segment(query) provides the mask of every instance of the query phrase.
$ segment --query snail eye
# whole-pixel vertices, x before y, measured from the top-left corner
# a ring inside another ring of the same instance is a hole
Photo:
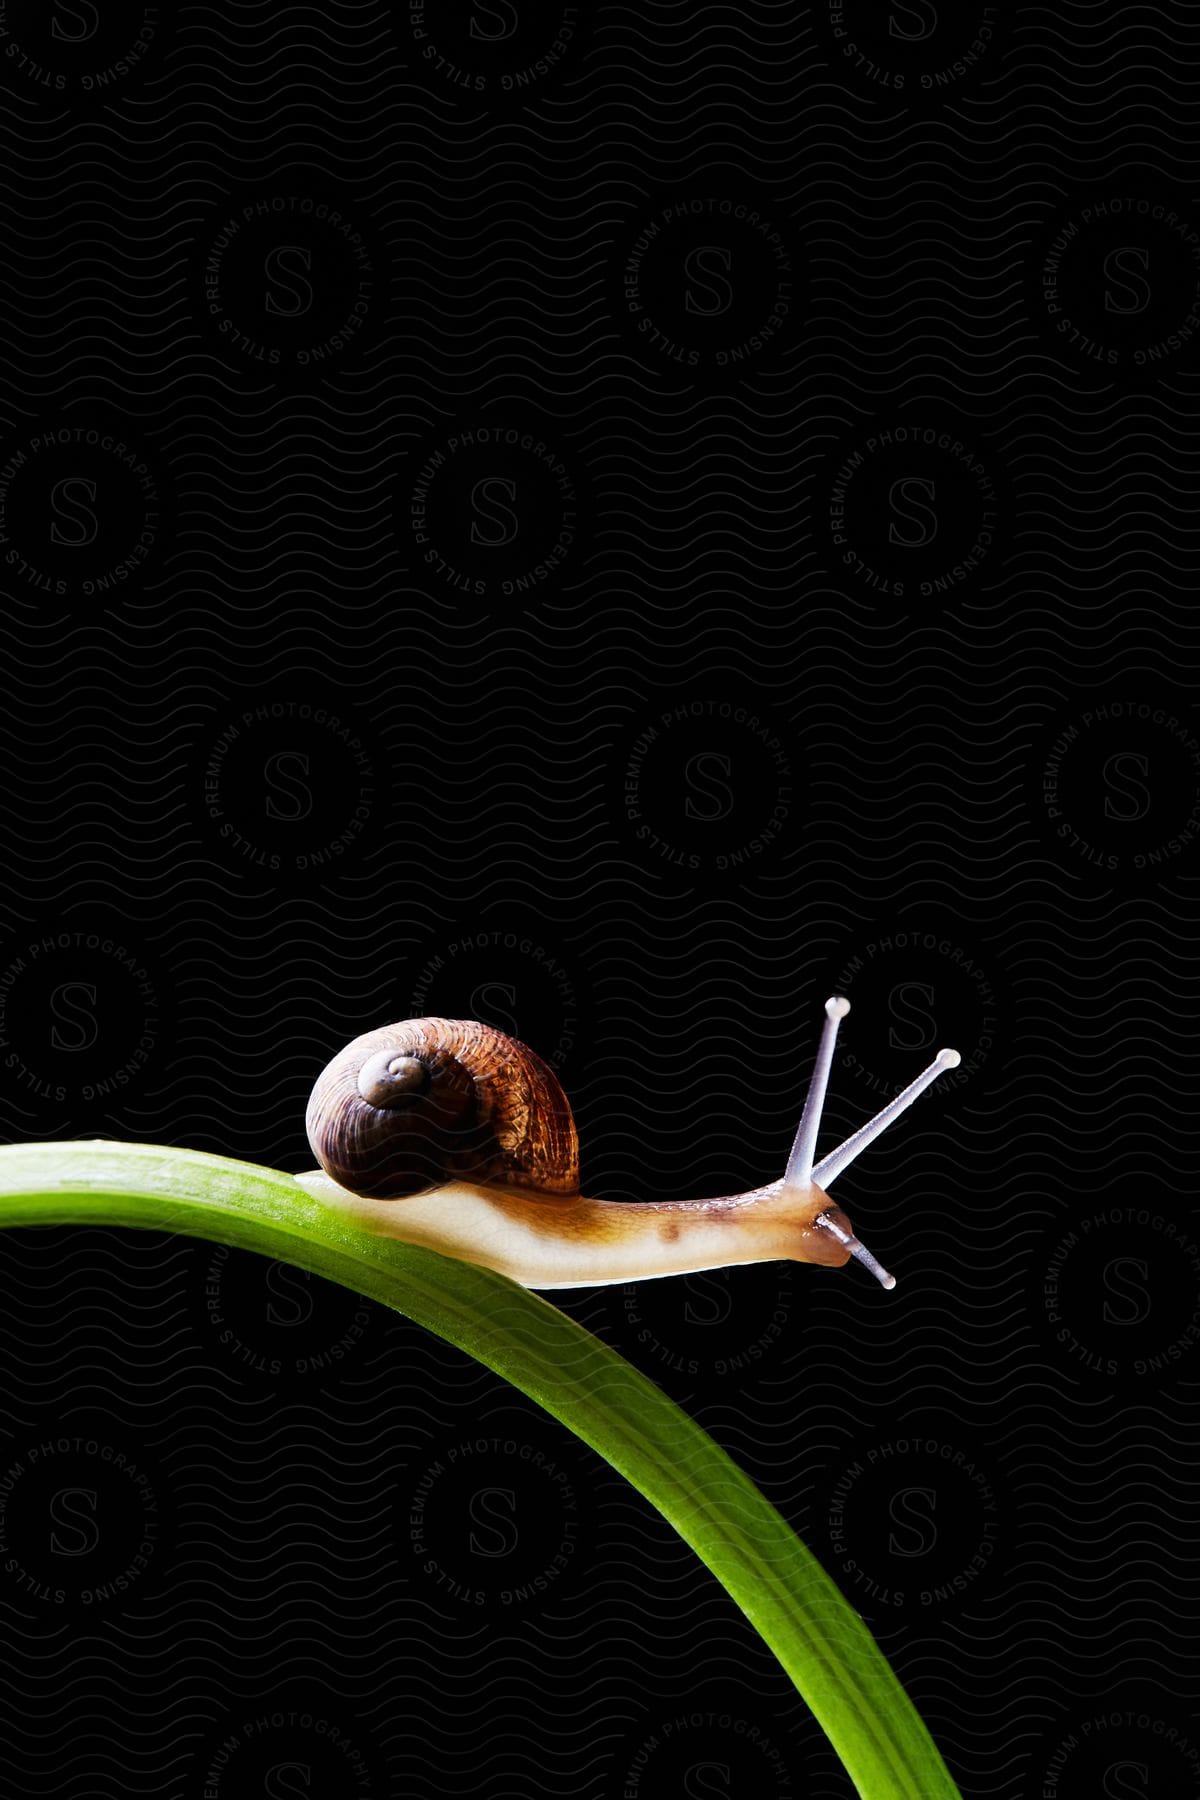
[[[370,1105],[382,1109],[392,1109],[415,1098],[427,1089],[430,1079],[429,1066],[420,1058],[410,1054],[383,1051],[368,1059],[359,1071],[357,1085],[359,1096]]]

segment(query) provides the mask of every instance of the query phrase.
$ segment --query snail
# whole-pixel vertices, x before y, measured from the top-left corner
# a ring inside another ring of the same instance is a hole
[[[586,1198],[579,1191],[578,1142],[570,1107],[550,1067],[529,1047],[479,1022],[432,1018],[410,1020],[360,1035],[335,1056],[316,1081],[305,1117],[309,1141],[322,1169],[296,1177],[310,1193],[370,1230],[490,1268],[534,1289],[605,1285],[781,1258],[839,1268],[855,1257],[888,1289],[896,1282],[857,1238],[846,1215],[828,1200],[827,1187],[941,1072],[959,1065],[958,1052],[943,1048],[929,1067],[856,1133],[814,1166],[816,1142],[839,1023],[850,1010],[847,999],[828,999],[820,1044],[794,1145],[782,1179],[743,1194],[694,1200],[627,1203]]]

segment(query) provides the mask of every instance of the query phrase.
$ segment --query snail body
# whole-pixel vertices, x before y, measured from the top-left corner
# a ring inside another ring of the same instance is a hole
[[[431,1018],[411,1020],[365,1033],[344,1047],[317,1078],[305,1117],[309,1140],[322,1170],[297,1177],[310,1192],[369,1230],[486,1266],[534,1289],[602,1285],[782,1258],[836,1267],[856,1256],[888,1287],[895,1282],[854,1236],[849,1221],[824,1192],[831,1179],[944,1069],[958,1063],[957,1053],[943,1050],[928,1069],[872,1121],[814,1169],[813,1150],[839,1021],[850,1009],[847,1001],[830,999],[817,1060],[793,1153],[783,1178],[743,1194],[694,1200],[629,1203],[590,1199],[579,1191],[579,1143],[569,1105],[551,1068],[529,1047],[479,1022]]]

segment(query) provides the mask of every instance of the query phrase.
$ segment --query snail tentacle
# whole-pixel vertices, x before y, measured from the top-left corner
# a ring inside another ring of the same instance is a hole
[[[806,1187],[812,1180],[814,1156],[839,1024],[850,1011],[850,1003],[842,997],[830,997],[825,1004],[825,1019],[815,1065],[797,1134],[784,1177],[785,1183],[797,1187]]]
[[[943,1072],[958,1067],[962,1058],[956,1050],[943,1048],[931,1064],[907,1087],[868,1122],[823,1160],[813,1171],[813,1179],[825,1187],[897,1118],[903,1113],[924,1090]]]

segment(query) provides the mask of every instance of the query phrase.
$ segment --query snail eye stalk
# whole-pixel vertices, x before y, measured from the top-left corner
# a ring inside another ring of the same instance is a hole
[[[916,1098],[944,1071],[957,1067],[961,1061],[959,1052],[945,1047],[920,1075],[873,1118],[818,1164],[813,1171],[812,1180],[826,1190],[833,1179],[913,1103]]]
[[[928,1068],[874,1117],[814,1167],[813,1161],[839,1023],[851,1009],[847,999],[833,996],[825,1002],[826,1017],[801,1120],[784,1177],[784,1188],[799,1188],[814,1185],[823,1190],[944,1071],[958,1066],[962,1058],[956,1050],[943,1048]],[[848,1218],[836,1207],[824,1209],[813,1221],[843,1244],[888,1290],[895,1287],[896,1281],[852,1232]]]
[[[798,1188],[807,1187],[813,1179],[813,1161],[839,1024],[850,1010],[850,1003],[844,998],[830,997],[825,1004],[826,1017],[800,1124],[784,1176],[784,1186]]]

